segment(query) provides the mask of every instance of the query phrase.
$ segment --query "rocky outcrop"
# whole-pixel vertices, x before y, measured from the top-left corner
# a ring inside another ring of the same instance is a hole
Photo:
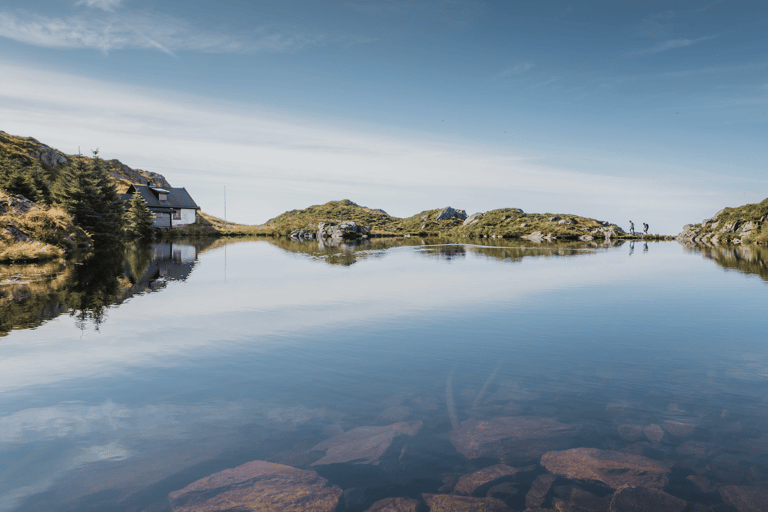
[[[48,166],[53,167],[67,163],[67,158],[60,152],[30,137],[27,139],[34,149],[30,152],[30,156],[38,160],[42,163]]]
[[[476,223],[483,217],[483,213],[476,213],[471,215],[464,220],[463,225],[464,226],[470,225]]]
[[[725,208],[716,213],[713,217],[704,220],[699,224],[686,224],[677,238],[681,243],[714,244],[724,243],[735,244],[742,244],[751,235],[758,233],[765,233],[765,224],[768,217],[768,198],[761,203],[745,205],[737,208]]]
[[[318,239],[347,240],[354,239],[367,238],[370,234],[370,229],[355,222],[351,221],[344,221],[337,225],[331,224],[327,224],[323,222],[319,223],[316,235]]]
[[[115,158],[106,162],[110,170],[110,174],[113,178],[120,179],[124,179],[132,183],[141,184],[146,184],[150,181],[153,186],[168,187],[172,185],[160,174],[148,171],[134,169],[124,164]]]
[[[461,220],[467,219],[467,215],[465,210],[455,209],[449,206],[440,211],[436,216],[435,221],[449,220],[455,218]]]
[[[623,485],[640,486],[655,489],[661,489],[668,483],[671,463],[658,461],[634,454],[603,450],[592,448],[577,448],[568,450],[548,452],[542,456],[541,463],[551,473],[572,479],[598,481],[616,490]]]
[[[178,491],[173,492],[168,496],[169,503],[173,512],[203,512],[244,510],[279,510],[285,512],[332,512],[336,509],[343,491],[338,487],[330,484],[314,471],[302,470],[280,464],[263,461],[253,461],[234,468],[225,470],[199,480]]]
[[[22,215],[27,213],[36,206],[36,203],[25,198],[24,196],[9,195],[5,197],[0,197],[0,215],[3,215],[9,212]]]

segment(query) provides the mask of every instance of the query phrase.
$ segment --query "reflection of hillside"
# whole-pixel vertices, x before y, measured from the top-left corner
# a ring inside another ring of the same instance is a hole
[[[768,281],[768,247],[749,245],[724,246],[716,245],[684,244],[684,249],[689,252],[700,253],[703,257],[714,260],[717,264],[724,268],[736,270],[745,273],[758,275],[763,279]]]
[[[344,243],[333,246],[315,240],[295,241],[285,238],[267,239],[270,243],[290,252],[300,253],[312,258],[331,264],[349,266],[362,259],[382,256],[387,249],[405,246],[419,247],[418,252],[424,256],[447,260],[462,258],[469,252],[481,254],[491,258],[507,261],[518,261],[525,257],[572,256],[584,254],[600,247],[610,247],[611,243],[605,244],[570,242],[541,244],[517,240],[489,239],[473,239],[471,243],[464,239],[423,239],[413,238],[375,238],[353,243]]]
[[[66,262],[61,261],[38,265],[0,265],[0,335],[7,334],[10,330],[34,327],[68,312],[83,327],[90,322],[97,327],[105,320],[108,309],[135,295],[162,289],[170,281],[187,279],[196,262],[199,244],[185,244],[174,241],[146,246],[115,247],[110,250],[79,255]]]

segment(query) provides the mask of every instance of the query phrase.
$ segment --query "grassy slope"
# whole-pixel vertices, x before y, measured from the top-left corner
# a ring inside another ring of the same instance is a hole
[[[19,213],[10,208],[0,218],[0,226],[13,225],[32,237],[35,241],[15,242],[9,231],[4,229],[0,230],[0,262],[15,261],[39,261],[53,259],[63,255],[64,250],[86,245],[91,242],[88,235],[80,228],[74,224],[71,217],[59,207],[49,207],[38,205],[26,213]],[[0,202],[7,202],[8,196],[0,189]]]
[[[574,224],[561,224],[556,221],[549,221],[553,214],[526,214],[515,208],[498,209],[484,213],[477,222],[464,226],[462,220],[456,219],[438,221],[434,220],[443,208],[427,210],[407,218],[395,218],[381,211],[357,205],[349,200],[341,200],[313,206],[303,210],[292,210],[266,222],[263,226],[266,235],[270,229],[274,234],[285,235],[296,229],[315,231],[319,222],[339,223],[342,213],[344,219],[371,227],[373,234],[411,234],[480,237],[487,236],[508,237],[518,237],[538,231],[563,239],[575,239],[584,234],[590,234],[596,237],[603,236],[596,231],[604,226],[597,220],[569,214],[559,214],[560,219],[573,220]],[[615,227],[617,233],[621,233],[619,228]]]
[[[24,164],[36,159],[32,154],[42,146],[27,137],[12,135],[0,130],[0,151],[4,152],[12,158],[17,159]],[[124,193],[131,183],[138,183],[145,184],[147,180],[153,180],[158,183],[167,181],[159,174],[134,168],[135,174],[131,176],[109,161],[104,161],[112,178],[115,182],[119,193]],[[40,161],[41,165],[50,178],[55,178],[62,166],[53,167]],[[80,158],[91,160],[89,156],[69,155],[57,150],[70,163]]]

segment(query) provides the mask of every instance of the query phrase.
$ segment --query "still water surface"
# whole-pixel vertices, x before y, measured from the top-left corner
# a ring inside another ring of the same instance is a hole
[[[742,511],[734,492],[759,500],[768,487],[768,287],[764,254],[754,252],[685,248],[674,242],[605,247],[574,245],[542,247],[501,241],[479,245],[459,245],[428,241],[384,242],[346,249],[318,248],[316,242],[261,241],[176,243],[48,268],[3,270],[0,352],[0,511],[170,510],[168,495],[205,476],[255,460],[266,460],[317,472],[345,491],[337,510],[366,510],[379,498],[404,496],[423,501],[422,493],[452,493],[460,476],[501,462],[523,470],[495,494],[512,510],[524,510],[532,485],[547,472],[540,461],[544,452],[583,447],[637,455],[669,465],[663,490],[699,510]],[[324,456],[315,446],[357,427],[405,423],[419,433],[396,438],[397,450],[366,463],[314,464]],[[554,422],[566,432],[542,438],[531,432],[514,439],[479,440],[482,449],[471,451],[458,438],[479,435],[471,426],[500,418],[535,418],[533,431]],[[560,473],[538,506],[553,508],[570,484],[609,504],[616,486]]]

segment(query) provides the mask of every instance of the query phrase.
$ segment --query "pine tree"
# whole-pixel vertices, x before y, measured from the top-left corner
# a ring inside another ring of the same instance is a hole
[[[118,240],[123,228],[124,207],[112,181],[110,180],[102,161],[98,156],[98,151],[94,151],[94,158],[90,163],[84,158],[77,158],[74,165],[70,166],[61,174],[54,191],[56,198],[62,205],[65,210],[73,216],[74,222],[90,234],[96,245],[101,245]]]
[[[126,214],[126,231],[129,236],[134,238],[151,239],[153,235],[153,229],[154,217],[146,202],[137,190],[132,197],[130,208]]]

